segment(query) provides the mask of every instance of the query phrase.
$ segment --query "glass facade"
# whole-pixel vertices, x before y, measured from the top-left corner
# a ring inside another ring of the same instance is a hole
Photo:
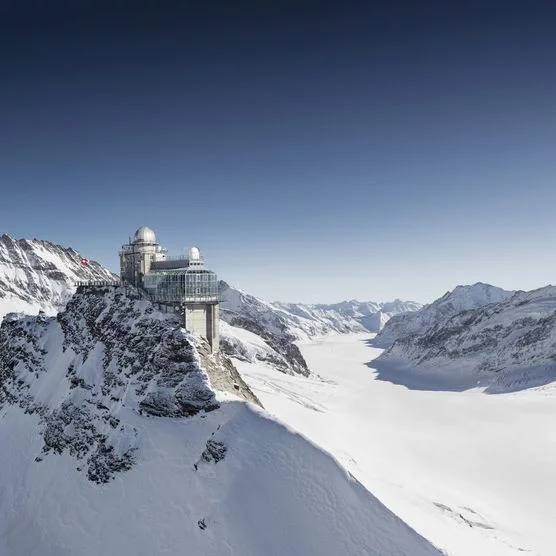
[[[158,302],[193,303],[219,303],[218,279],[215,273],[208,270],[196,268],[190,269],[162,270],[153,270],[145,275],[143,280],[144,286],[153,301]]]

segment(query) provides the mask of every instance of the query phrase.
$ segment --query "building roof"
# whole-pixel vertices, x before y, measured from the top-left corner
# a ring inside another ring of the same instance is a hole
[[[135,232],[132,243],[156,243],[156,236],[154,231],[148,227],[142,226]]]

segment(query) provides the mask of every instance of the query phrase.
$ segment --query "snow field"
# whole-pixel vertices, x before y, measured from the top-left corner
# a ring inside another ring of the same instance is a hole
[[[11,406],[0,415],[0,433],[3,449],[0,455],[0,509],[4,519],[0,525],[0,554],[8,556],[143,556],[184,554],[213,556],[298,556],[323,555],[416,556],[438,554],[433,548],[386,509],[327,454],[244,402],[227,401],[220,410],[186,419],[145,418],[124,407],[119,417],[139,431],[140,458],[136,466],[104,485],[93,484],[75,469],[79,462],[67,455],[48,457],[39,462],[33,461],[42,449],[35,431],[39,420]],[[214,464],[200,458],[207,439],[213,437],[228,447],[224,460]]]
[[[549,387],[512,394],[488,395],[478,391],[452,392],[414,390],[375,379],[375,373],[367,364],[382,352],[368,346],[369,335],[352,334],[333,336],[299,346],[316,376],[308,378],[283,375],[261,364],[236,363],[242,375],[269,411],[336,456],[343,465],[387,506],[424,536],[452,556],[497,556],[521,554],[551,556],[556,545],[556,437],[550,424],[556,422],[556,389]]]

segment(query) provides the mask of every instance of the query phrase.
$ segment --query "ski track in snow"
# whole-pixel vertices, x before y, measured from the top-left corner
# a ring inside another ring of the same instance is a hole
[[[532,556],[552,556],[556,551],[556,438],[552,424],[556,422],[556,388],[551,386],[515,393],[490,396],[479,391],[453,392],[408,390],[404,387],[375,379],[375,373],[367,365],[383,351],[368,346],[369,334],[332,335],[317,341],[299,344],[314,375],[308,378],[281,374],[261,363],[234,362],[268,411],[332,453],[347,469],[396,514],[450,556],[513,556],[517,554]]]

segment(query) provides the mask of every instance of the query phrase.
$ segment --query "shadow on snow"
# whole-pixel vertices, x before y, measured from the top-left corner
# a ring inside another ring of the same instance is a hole
[[[556,382],[556,362],[533,366],[481,371],[472,366],[463,365],[459,368],[426,368],[403,361],[390,361],[378,359],[367,361],[366,366],[375,372],[375,379],[403,386],[411,390],[461,392],[472,389],[481,389],[488,394],[499,394],[516,392],[537,387],[541,387]],[[369,347],[378,347],[372,339],[362,341]]]

